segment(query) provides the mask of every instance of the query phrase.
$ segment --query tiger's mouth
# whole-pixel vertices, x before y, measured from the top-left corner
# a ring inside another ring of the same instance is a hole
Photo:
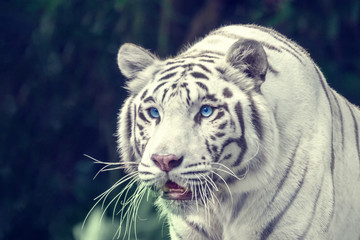
[[[171,200],[191,200],[192,198],[192,193],[190,189],[185,187],[183,187],[172,181],[168,180],[165,184],[162,189],[164,194],[163,195],[164,198]]]

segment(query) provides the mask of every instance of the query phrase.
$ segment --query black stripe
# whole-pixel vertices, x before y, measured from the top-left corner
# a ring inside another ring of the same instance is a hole
[[[267,207],[267,209],[271,207],[270,206],[274,201],[282,189],[283,186],[288,177],[289,174],[294,164],[296,154],[301,141],[301,137],[299,137],[299,140],[295,148],[294,149],[290,158],[290,163],[287,168],[286,168],[284,177],[280,180],[279,184],[278,184],[276,189],[277,189],[274,195],[269,203]]]
[[[205,140],[205,142],[207,150],[210,154],[211,156],[212,154],[212,152],[210,148],[210,144],[209,144],[208,140]]]
[[[242,132],[242,136],[239,139],[238,144],[241,148],[241,152],[238,158],[233,165],[234,167],[239,165],[243,159],[243,157],[247,149],[247,146],[245,138],[245,127],[243,117],[243,113],[242,108],[240,103],[238,102],[235,107],[235,111],[237,115],[240,127]]]
[[[269,43],[263,41],[259,41],[261,45],[262,45],[266,48],[270,50],[272,50],[280,53],[282,52],[281,49],[278,48],[274,46],[269,44]]]
[[[334,112],[328,91],[327,87],[325,85],[325,81],[322,76],[318,68],[314,65],[316,71],[323,89],[328,100],[329,108],[330,106],[331,120],[331,161],[330,165],[332,177],[333,180],[334,165],[335,157],[333,142],[334,134],[334,128],[333,124]]]
[[[204,174],[209,173],[209,171],[205,170],[200,170],[196,171],[192,171],[179,173],[182,175],[189,175]]]
[[[137,127],[140,129],[138,130],[142,130],[144,127],[138,123],[137,122]]]
[[[168,91],[168,89],[165,89],[163,95],[162,99],[162,103],[163,103],[165,98]]]
[[[317,206],[317,202],[318,203],[322,188],[323,184],[324,177],[324,173],[323,173],[321,182],[322,182],[321,186],[319,186],[319,189],[314,201],[313,208],[312,210],[310,220],[309,218],[307,226],[303,234],[297,239],[305,239],[309,230],[312,225],[315,215],[318,204]]]
[[[263,128],[261,122],[260,115],[256,106],[253,99],[252,95],[249,95],[250,104],[251,112],[251,120],[254,127],[256,131],[256,133],[260,140],[264,139],[263,138]]]
[[[184,60],[177,60],[173,61],[169,61],[165,64],[167,65],[178,64],[184,63],[186,61]]]
[[[150,96],[143,100],[144,103],[152,101],[153,102],[155,102],[154,98],[151,96]]]
[[[189,63],[181,66],[188,71],[192,71],[192,70],[195,65],[194,63]]]
[[[139,156],[143,156],[142,155],[140,151],[140,142],[135,139],[135,149]]]
[[[143,165],[145,167],[150,168],[150,165],[146,164],[142,162],[140,162],[140,165]]]
[[[172,220],[171,222],[169,218],[169,222],[168,220],[171,229],[175,234],[177,239],[182,240],[183,240],[182,236],[175,230],[179,229],[177,228],[173,225]]]
[[[270,29],[255,25],[246,25],[246,27],[247,27],[260,30],[260,31],[265,32],[272,36],[272,37],[286,45],[289,49],[282,47],[282,49],[286,51],[295,57],[304,65],[304,64],[300,57],[303,54],[307,56],[308,56],[308,53],[301,47],[297,44],[293,42],[289,39],[283,35],[278,32],[271,29]],[[298,51],[299,49],[300,51],[300,52]]]
[[[227,125],[228,122],[227,121],[225,122],[220,125],[219,125],[218,129],[224,129]]]
[[[224,75],[225,74],[225,70],[219,67],[217,67],[215,68],[217,72],[221,75]]]
[[[178,73],[176,72],[172,72],[174,73],[170,73],[160,78],[158,81],[163,81],[172,77]]]
[[[215,63],[215,61],[210,59],[199,59],[199,61],[210,63]]]
[[[296,58],[297,58],[300,63],[304,65],[304,64],[300,57],[295,54],[295,53],[288,49],[284,47],[281,47],[281,49],[285,50],[287,52],[292,55]]]
[[[203,73],[197,72],[191,72],[190,74],[195,78],[199,79],[199,78],[208,80],[209,78],[205,75]]]
[[[215,136],[220,138],[221,137],[225,136],[227,134],[223,133],[216,133]]]
[[[145,116],[143,113],[143,112],[142,108],[139,108],[139,113],[138,111],[139,118],[148,123],[150,123],[150,122]]]
[[[334,141],[334,110],[332,106],[332,103],[329,96],[328,90],[325,84],[325,80],[322,76],[319,70],[315,64],[314,63],[314,67],[318,76],[319,80],[327,98],[330,110],[331,116],[331,134],[330,138],[331,144],[331,157],[330,166],[332,181],[332,207],[329,221],[326,228],[327,232],[329,228],[334,216],[335,199],[334,174],[335,162]]]
[[[208,92],[208,87],[204,84],[200,82],[196,81],[198,82],[195,82],[199,87],[203,89],[207,92]]]
[[[206,238],[204,239],[207,239],[212,240],[213,238],[203,229],[198,225],[196,224],[197,223],[189,222],[185,220],[186,223],[193,229],[204,237]]]
[[[242,131],[242,135],[238,138],[230,138],[224,141],[224,142],[221,147],[221,149],[215,159],[215,162],[219,162],[221,154],[223,153],[225,148],[232,143],[236,143],[241,149],[241,152],[232,167],[237,166],[240,164],[247,149],[247,144],[245,138],[245,131],[242,113],[242,110],[240,102],[238,102],[235,107],[235,111],[237,115],[239,121],[240,127]],[[228,183],[232,183],[236,180],[235,178],[231,178]],[[224,107],[225,110],[228,111],[228,107]]]
[[[190,164],[184,167],[184,168],[188,168],[195,167],[201,165],[210,165],[204,162],[199,162],[197,163]],[[207,158],[203,157],[201,158],[204,160]]]
[[[147,171],[138,171],[139,174],[146,175],[154,175],[154,173]]]
[[[186,101],[188,106],[190,106],[191,99],[190,94],[190,90],[186,87],[185,86],[187,85],[184,84],[184,87],[186,91]]]
[[[201,114],[199,113],[197,113],[194,117],[194,122],[198,124],[201,124],[202,118]]]
[[[247,194],[242,194],[240,198],[237,202],[232,211],[231,222],[234,222],[237,218],[243,207],[245,203],[247,198]]]
[[[199,55],[199,58],[206,58],[215,59],[219,59],[219,57],[217,56],[212,56],[207,54],[206,54]]]
[[[182,65],[176,65],[174,66],[173,66],[167,69],[163,70],[160,74],[161,75],[168,72],[181,66]]]
[[[267,239],[269,237],[276,227],[276,226],[279,222],[290,207],[296,198],[298,194],[304,183],[305,177],[305,176],[307,173],[308,165],[306,165],[306,167],[302,176],[302,178],[298,186],[293,194],[290,199],[290,200],[283,210],[274,218],[272,219],[264,229],[261,234],[260,239],[263,240]]]
[[[154,95],[156,91],[161,87],[167,83],[168,82],[163,82],[157,86],[153,91],[153,93]]]
[[[358,154],[358,158],[360,162],[360,151],[359,134],[359,130],[358,123],[355,116],[353,111],[353,107],[352,106],[348,104],[348,107],[350,110],[354,124],[354,128],[355,140]]]
[[[144,99],[148,91],[147,88],[143,93],[140,98],[142,101]]]
[[[338,115],[340,119],[340,123],[341,137],[341,142],[343,148],[344,146],[344,129],[343,114],[341,110],[341,108],[339,103],[338,98],[332,90],[331,92],[333,97],[335,101],[338,111]]]
[[[221,35],[228,38],[238,40],[243,39],[244,37],[240,35],[233,33],[227,32],[222,30],[218,30],[214,32],[212,32],[216,35],[220,34]],[[265,47],[271,50],[277,51],[278,52],[282,52],[281,49],[278,48],[266,42],[255,40]]]
[[[133,118],[134,123],[137,122],[136,106],[134,103],[133,112],[134,115]],[[135,135],[136,130],[136,126],[137,125],[133,124],[129,126],[133,126],[133,132]]]
[[[214,153],[217,153],[218,147],[215,145],[213,145],[211,146]]]
[[[210,101],[217,102],[218,100],[215,96],[215,94],[208,94],[203,98]]]
[[[198,64],[195,66],[198,66],[206,72],[209,73],[211,73],[211,71],[206,67],[202,64]]]
[[[278,75],[279,73],[280,72],[276,70],[271,66],[273,65],[268,64],[268,70],[275,75]]]
[[[132,134],[131,127],[133,123],[132,120],[131,107],[133,98],[132,97],[129,101],[127,112],[126,120],[127,124],[126,129],[128,140],[130,140]]]
[[[221,118],[225,115],[223,111],[219,111],[217,115],[211,122],[213,122]]]

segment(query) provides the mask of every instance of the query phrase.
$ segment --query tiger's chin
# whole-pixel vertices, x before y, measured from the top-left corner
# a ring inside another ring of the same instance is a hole
[[[162,214],[169,214],[167,213],[178,215],[187,215],[193,212],[202,206],[202,202],[189,188],[181,186],[175,182],[168,180],[165,184],[159,191],[159,196],[155,203],[156,206],[158,207]]]
[[[169,200],[191,200],[193,199],[193,195],[190,189],[186,187],[183,187],[172,181],[168,180],[165,184],[162,189],[163,193],[162,197]]]

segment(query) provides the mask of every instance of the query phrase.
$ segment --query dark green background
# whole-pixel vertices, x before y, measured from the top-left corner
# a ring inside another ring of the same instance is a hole
[[[119,46],[125,42],[137,43],[163,57],[175,54],[183,44],[190,42],[214,28],[231,23],[253,23],[272,27],[294,40],[307,49],[323,71],[331,86],[354,103],[360,105],[360,17],[360,0],[313,0],[309,1],[265,0],[246,0],[242,1],[228,0],[87,0],[2,0],[0,4],[0,205],[0,239],[55,239],[64,240],[73,239],[74,226],[81,223],[93,203],[92,199],[105,190],[121,176],[122,172],[103,173],[93,181],[92,178],[100,167],[82,155],[87,154],[103,161],[118,161],[115,142],[116,121],[118,110],[127,94],[122,88],[124,81],[116,66],[116,56]],[[159,224],[156,231],[152,229],[155,220],[141,221],[138,227],[139,239],[162,239],[161,235],[166,236],[166,225]],[[145,213],[154,211],[145,203],[143,208]],[[156,219],[155,215],[146,218]]]

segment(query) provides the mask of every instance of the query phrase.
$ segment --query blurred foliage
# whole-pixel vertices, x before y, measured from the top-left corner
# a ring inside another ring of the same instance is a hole
[[[0,4],[0,133],[0,186],[1,190],[0,205],[0,239],[26,239],[30,238],[60,240],[74,239],[73,227],[82,222],[93,203],[92,199],[112,185],[124,173],[114,172],[100,175],[95,181],[91,180],[99,168],[82,154],[88,154],[102,161],[118,161],[115,142],[116,121],[118,110],[127,94],[122,88],[124,81],[116,66],[116,56],[119,46],[125,42],[131,42],[144,46],[163,57],[174,54],[185,44],[194,40],[216,27],[231,23],[254,23],[274,28],[297,42],[309,51],[324,72],[331,86],[356,104],[360,105],[360,47],[358,43],[360,38],[360,2],[356,0],[314,0],[310,1],[270,0],[203,0],[195,1],[173,0],[31,0],[2,0]],[[149,223],[138,224],[138,231],[146,234],[139,239],[160,239],[162,226],[147,228]],[[155,219],[154,210],[150,203],[142,205],[149,219]]]

